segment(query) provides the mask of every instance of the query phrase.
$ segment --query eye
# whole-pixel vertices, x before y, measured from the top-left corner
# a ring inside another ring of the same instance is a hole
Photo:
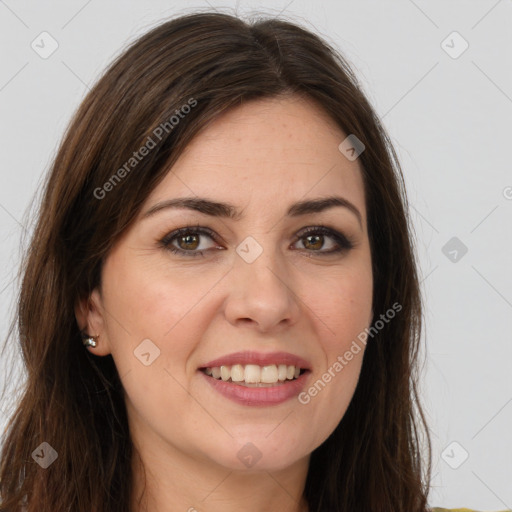
[[[354,244],[351,240],[341,233],[335,230],[322,226],[308,228],[300,233],[298,236],[297,242],[302,242],[303,248],[311,252],[318,253],[321,255],[327,255],[347,251],[353,248]],[[328,250],[319,250],[325,247],[326,243],[326,238],[332,241],[326,245],[330,246]]]
[[[296,243],[301,242],[304,250],[311,253],[317,253],[320,255],[326,255],[344,252],[351,249],[355,246],[352,241],[340,232],[323,226],[308,227],[296,236]],[[202,252],[216,247],[214,246],[205,246],[202,242],[202,238],[208,238],[216,242],[216,236],[214,232],[208,228],[197,226],[189,226],[181,228],[170,233],[160,240],[160,245],[175,254],[188,257],[203,256]],[[329,238],[332,241],[326,243]],[[325,251],[325,245],[329,247]],[[217,246],[216,248],[220,250],[222,248]]]
[[[203,228],[198,226],[189,226],[174,231],[165,236],[160,242],[163,247],[175,254],[187,256],[202,256],[204,250],[210,249],[212,247],[204,247],[200,240],[205,237],[215,240],[215,236],[213,232],[207,228]],[[196,250],[200,248],[202,250]]]

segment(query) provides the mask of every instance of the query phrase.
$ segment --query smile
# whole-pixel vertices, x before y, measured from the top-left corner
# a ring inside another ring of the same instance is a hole
[[[305,386],[305,382],[311,373],[311,368],[308,362],[297,356],[283,352],[268,354],[253,352],[240,352],[208,362],[197,369],[212,388],[223,396],[239,404],[253,406],[266,406],[279,404],[297,396]]]
[[[232,366],[224,366],[208,367],[203,370],[205,374],[212,377],[217,380],[235,383],[239,385],[251,387],[268,387],[277,384],[281,384],[288,381],[297,379],[304,370],[292,365],[285,364],[261,366],[253,364],[242,365],[237,364]]]

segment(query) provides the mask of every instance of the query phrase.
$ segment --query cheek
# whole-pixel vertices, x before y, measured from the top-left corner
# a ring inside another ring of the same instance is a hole
[[[333,351],[339,352],[352,342],[369,324],[371,320],[373,287],[371,271],[366,267],[355,267],[351,269],[346,269],[337,276],[331,278],[328,282],[321,286],[315,286],[315,311],[318,311],[318,324],[324,334],[322,338],[326,352],[330,360]]]
[[[123,266],[113,258],[105,273],[104,288],[105,309],[108,309],[108,335],[114,360],[122,379],[124,388],[132,409],[151,421],[155,429],[167,424],[169,415],[177,415],[189,408],[189,396],[184,390],[188,385],[187,363],[201,338],[202,325],[197,321],[197,315],[202,313],[202,301],[214,284],[208,276],[188,280],[185,275],[176,270],[172,274],[158,263],[154,265]]]
[[[346,269],[322,287],[317,286],[309,288],[314,291],[314,309],[315,327],[321,347],[322,359],[308,385],[299,396],[301,417],[315,433],[311,446],[313,450],[330,435],[342,419],[352,399],[359,377],[366,346],[357,338],[369,324],[371,315],[373,290],[371,273],[366,267]]]
[[[157,340],[165,340],[175,329],[183,328],[182,323],[187,321],[201,302],[205,300],[219,278],[218,273],[205,272],[198,275],[193,269],[179,268],[164,261],[149,265],[145,262],[138,262],[136,257],[130,262],[113,258],[106,269],[104,287],[105,306],[109,308],[118,323],[124,324],[129,332],[138,337],[148,337]]]

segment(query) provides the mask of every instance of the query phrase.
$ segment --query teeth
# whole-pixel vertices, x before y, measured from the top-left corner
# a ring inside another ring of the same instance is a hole
[[[229,367],[225,366],[221,366],[220,369],[221,377],[223,381],[226,381],[230,379],[231,373]]]
[[[205,373],[218,380],[237,382],[244,384],[273,384],[298,378],[300,374],[300,368],[293,365],[287,365],[283,364],[262,366],[251,364],[243,365],[238,364],[231,366],[224,366],[208,368],[203,369]]]
[[[261,382],[261,370],[259,366],[250,364],[245,366],[244,377],[245,382],[248,383],[256,383]]]
[[[231,368],[231,380],[234,382],[242,382],[244,379],[244,368],[242,365],[238,364],[237,365],[233,365]]]
[[[278,381],[278,370],[276,366],[277,365],[269,365],[271,366],[266,366],[262,367],[261,372],[261,377],[260,381],[264,383],[274,383]]]

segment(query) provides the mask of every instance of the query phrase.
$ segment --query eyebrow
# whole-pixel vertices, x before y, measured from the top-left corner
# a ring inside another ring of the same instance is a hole
[[[236,221],[243,218],[243,214],[234,206],[228,203],[220,202],[198,197],[184,197],[165,200],[154,205],[145,212],[142,217],[147,218],[163,210],[171,208],[182,209],[190,209],[206,215],[231,219]],[[336,207],[342,207],[347,209],[353,213],[357,218],[360,225],[362,228],[362,215],[355,205],[343,197],[337,196],[328,196],[330,197],[299,201],[291,205],[287,211],[286,215],[292,217],[321,212]]]

